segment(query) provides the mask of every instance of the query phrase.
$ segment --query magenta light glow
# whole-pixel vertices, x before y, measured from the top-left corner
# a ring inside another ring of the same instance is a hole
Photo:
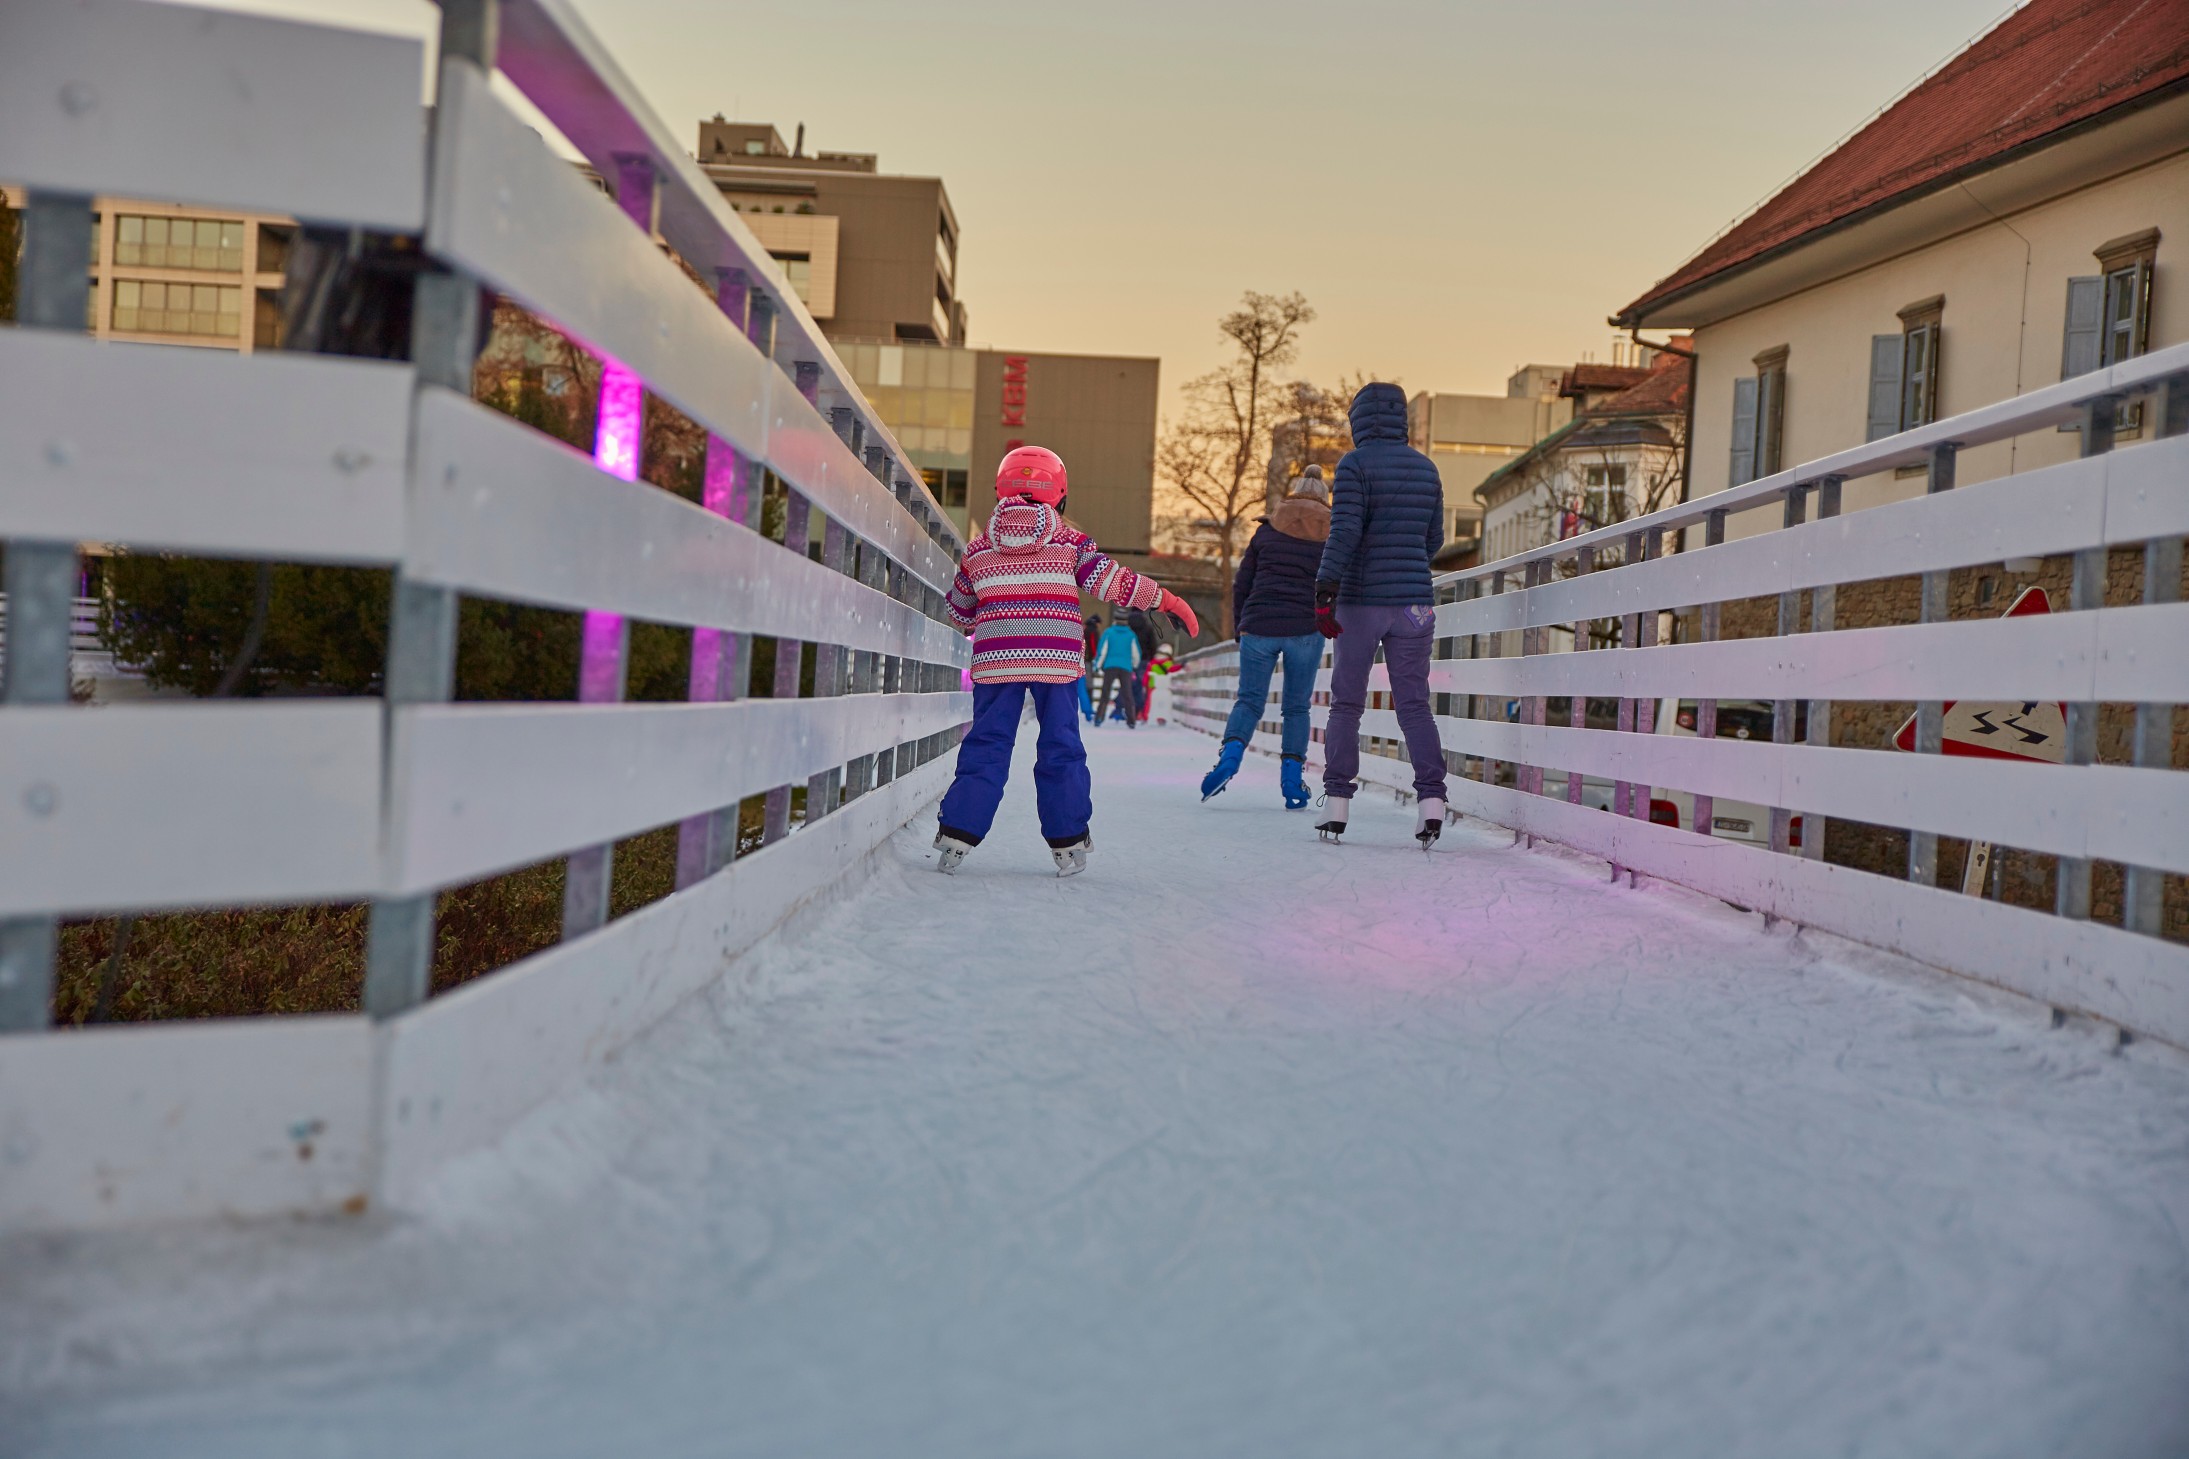
[[[637,479],[643,426],[644,388],[637,375],[616,362],[604,360],[600,391],[595,456],[598,467],[627,482]]]
[[[636,481],[640,464],[645,391],[638,375],[616,362],[604,359],[598,408],[595,459],[599,468],[624,481]],[[624,624],[620,615],[589,610],[584,619],[579,689],[580,702],[599,703],[620,700],[623,675]]]

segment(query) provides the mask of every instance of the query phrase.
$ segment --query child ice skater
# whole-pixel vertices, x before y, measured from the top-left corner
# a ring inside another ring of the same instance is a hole
[[[969,542],[946,605],[953,623],[972,634],[973,720],[959,750],[954,779],[942,802],[937,839],[938,869],[951,874],[988,833],[1004,792],[1022,706],[1031,694],[1038,728],[1035,786],[1040,825],[1061,878],[1085,870],[1091,812],[1090,782],[1077,719],[1083,648],[1079,603],[1082,592],[1126,608],[1158,608],[1190,636],[1199,630],[1192,609],[1180,597],[1110,559],[1062,516],[1067,490],[1066,466],[1056,454],[1040,447],[1018,447],[1002,458],[996,484],[997,505],[985,532]]]

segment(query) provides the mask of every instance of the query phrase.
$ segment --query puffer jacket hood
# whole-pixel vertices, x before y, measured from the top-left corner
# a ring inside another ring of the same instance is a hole
[[[1317,543],[1325,541],[1329,535],[1331,515],[1327,505],[1310,497],[1294,496],[1282,500],[1266,519],[1275,530],[1290,537]]]
[[[1038,551],[1054,537],[1062,524],[1061,515],[1054,507],[1024,497],[1008,499],[998,504],[990,519],[987,534],[991,546],[999,553],[1016,556]]]
[[[1372,382],[1362,387],[1351,402],[1349,416],[1352,438],[1356,445],[1372,442],[1394,442],[1404,444],[1407,440],[1407,407],[1405,395],[1397,385],[1385,382]]]

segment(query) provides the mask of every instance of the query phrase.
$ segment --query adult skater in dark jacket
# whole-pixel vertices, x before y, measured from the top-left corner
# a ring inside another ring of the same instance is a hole
[[[1316,829],[1332,839],[1345,830],[1359,767],[1359,731],[1369,675],[1380,646],[1387,666],[1394,706],[1412,767],[1418,806],[1417,836],[1426,850],[1442,831],[1447,778],[1426,679],[1435,630],[1429,561],[1444,541],[1441,478],[1430,458],[1408,446],[1405,394],[1393,383],[1366,384],[1351,403],[1349,414],[1354,447],[1336,466],[1330,535],[1321,556],[1315,593],[1317,630],[1335,641],[1324,784],[1328,813]]]
[[[1216,765],[1200,785],[1204,800],[1222,791],[1239,769],[1246,748],[1265,710],[1272,671],[1280,661],[1283,667],[1280,785],[1286,809],[1304,809],[1310,798],[1304,783],[1304,759],[1310,736],[1310,703],[1324,644],[1316,629],[1314,586],[1330,524],[1329,489],[1319,466],[1309,466],[1303,476],[1291,480],[1285,497],[1259,525],[1239,563],[1234,579],[1233,604],[1240,659],[1237,691]]]

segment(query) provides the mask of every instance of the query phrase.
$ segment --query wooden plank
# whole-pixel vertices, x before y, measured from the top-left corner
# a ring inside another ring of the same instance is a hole
[[[2189,702],[2189,607],[2168,604],[2069,613],[1858,629],[1792,636],[1664,645],[1607,655],[1555,653],[1522,660],[1441,660],[1431,664],[1430,685],[1437,692],[1501,695],[1754,699],[1807,698],[1824,686],[1839,700],[2016,699]]]
[[[970,718],[970,695],[952,693],[861,695],[829,699],[765,699],[720,703],[585,705],[419,705],[396,710],[389,889],[398,894],[452,885],[678,820],[846,763],[853,758],[955,726]]]
[[[1960,757],[1914,757],[1891,751],[1657,735],[1441,718],[1437,722],[1446,747],[1485,757],[1553,765],[1610,780],[1624,780],[1887,825],[1968,837],[2062,855],[2094,857],[2189,872],[2189,841],[2178,829],[2189,822],[2189,777],[2170,771],[2117,766],[2071,766]],[[1396,716],[1372,710],[1363,720],[1364,733],[1396,735]]]
[[[18,1034],[0,1039],[0,1129],[4,1129],[6,1179],[0,1179],[0,1232],[130,1227],[146,1222],[327,1214],[362,1208],[372,1180],[373,1030],[363,1016],[293,1016],[250,1020],[205,1020]]]
[[[31,1],[0,6],[0,176],[17,185],[76,194],[115,194],[415,233],[424,218],[423,47],[413,39],[203,8],[125,0]]]
[[[1485,600],[1447,605],[1438,611],[1438,634],[1490,632],[1492,623],[1507,628],[1668,609],[1856,581],[1998,562],[2011,557],[2052,555],[2134,539],[2107,515],[2110,495],[2135,495],[2146,504],[2137,530],[2189,532],[2189,496],[2163,488],[2189,474],[2189,437],[2050,466],[1968,490],[1923,496],[1511,594],[1511,607],[1494,613]]]
[[[122,545],[202,554],[367,564],[390,564],[400,556],[413,375],[408,365],[301,355],[232,353],[95,342],[88,338],[36,330],[0,330],[0,457],[8,473],[0,497],[0,536]],[[126,402],[126,426],[117,420],[117,402]]]
[[[104,910],[354,900],[379,886],[383,716],[378,701],[353,699],[6,708],[0,718],[0,915],[34,912],[87,913]]]
[[[524,1112],[573,1083],[692,994],[717,982],[740,953],[816,897],[843,895],[862,858],[935,799],[950,779],[955,759],[945,754],[766,848],[738,858],[730,867],[579,940],[548,950],[402,1015],[389,1028],[382,1199],[398,1207],[409,1205],[442,1162],[495,1142]]]
[[[590,457],[449,392],[429,388],[420,394],[417,429],[418,483],[403,565],[414,579],[470,592],[573,609],[597,609],[663,623],[688,624],[828,642],[962,668],[971,658],[965,636],[876,590],[646,482],[626,482],[601,471]]]

